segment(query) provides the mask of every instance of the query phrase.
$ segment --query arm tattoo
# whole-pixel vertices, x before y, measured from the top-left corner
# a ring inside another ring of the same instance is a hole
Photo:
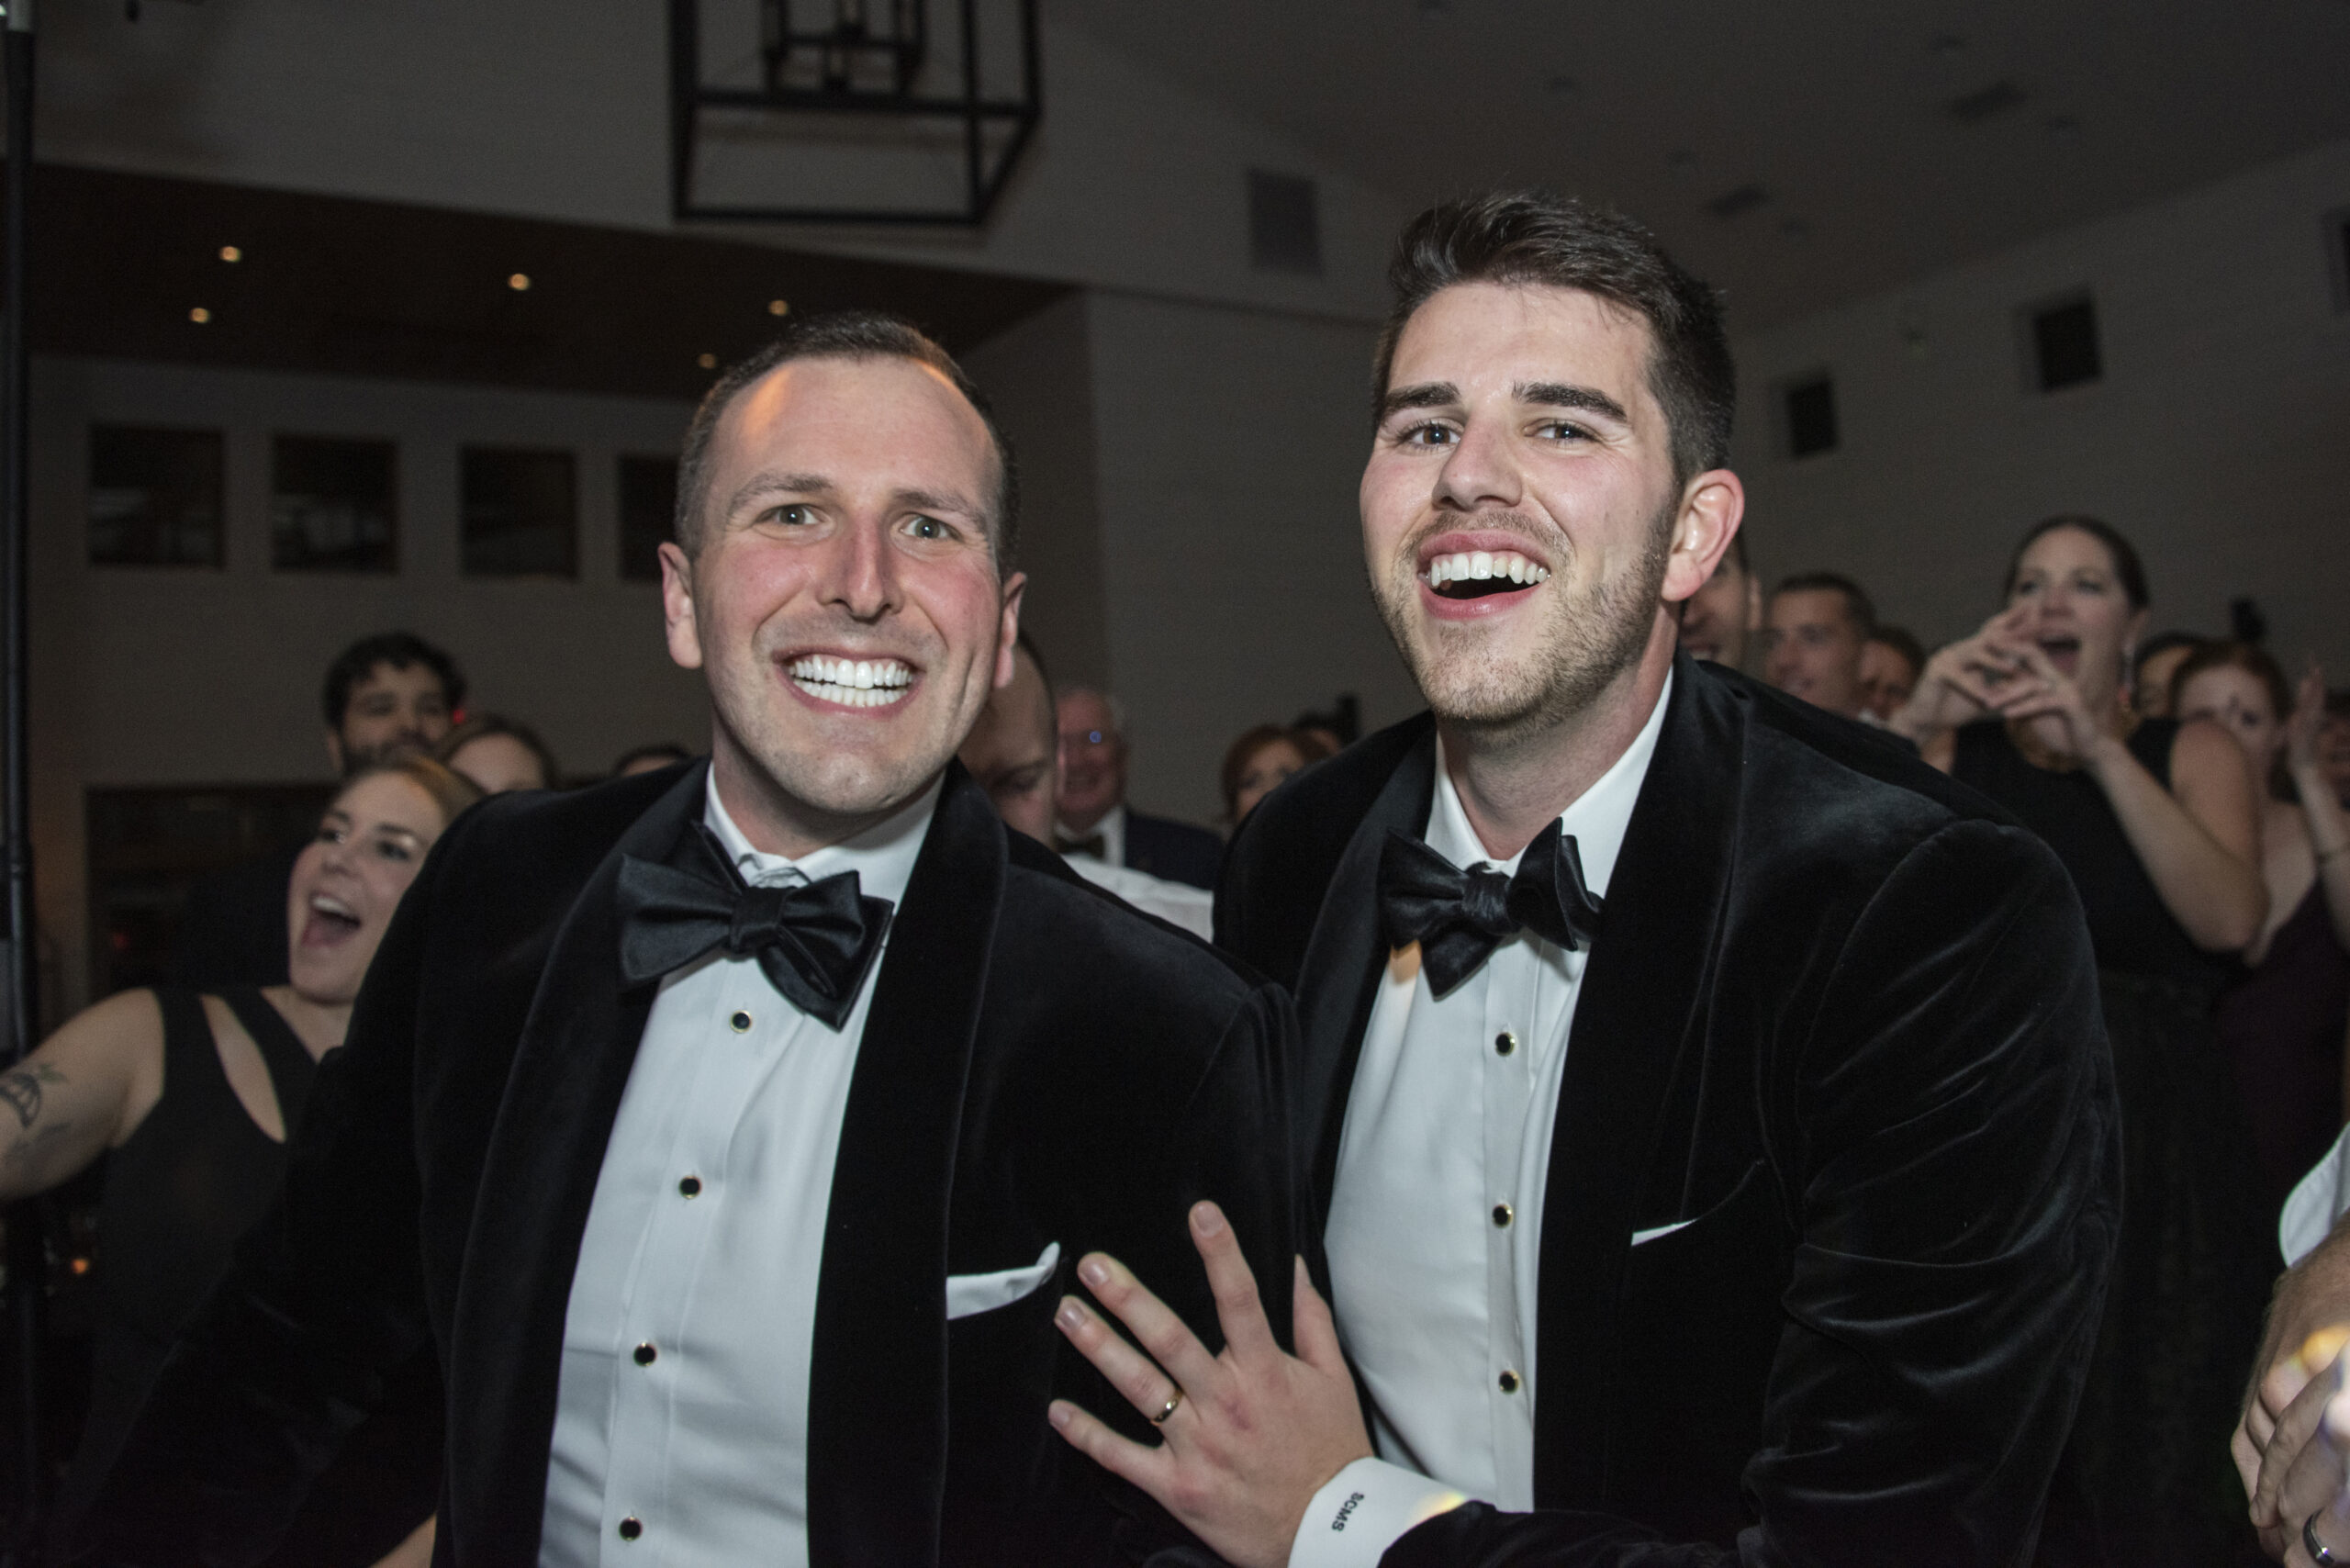
[[[0,1076],[0,1099],[4,1099],[18,1118],[21,1128],[28,1129],[40,1114],[43,1101],[43,1084],[65,1082],[65,1076],[52,1066],[44,1063],[13,1070]]]

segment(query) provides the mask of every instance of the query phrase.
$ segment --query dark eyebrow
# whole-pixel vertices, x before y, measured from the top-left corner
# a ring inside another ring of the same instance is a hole
[[[1513,387],[1513,396],[1518,402],[1547,407],[1581,409],[1626,424],[1630,422],[1626,409],[1612,398],[1592,388],[1555,383],[1521,383]]]
[[[781,473],[769,471],[755,475],[744,482],[727,502],[726,514],[732,513],[755,496],[778,493],[809,495],[829,494],[833,488],[832,482],[824,476],[809,473]]]
[[[1380,418],[1382,421],[1401,409],[1444,407],[1459,403],[1460,396],[1457,386],[1449,383],[1438,382],[1422,384],[1391,391],[1381,400]]]
[[[893,498],[900,506],[918,510],[949,512],[984,521],[983,511],[967,498],[957,493],[908,488],[896,492]]]

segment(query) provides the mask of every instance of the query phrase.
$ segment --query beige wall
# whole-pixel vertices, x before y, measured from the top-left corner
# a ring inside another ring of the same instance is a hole
[[[510,713],[540,728],[568,772],[599,772],[624,748],[660,738],[706,745],[708,714],[699,678],[671,666],[662,643],[657,588],[619,579],[614,468],[621,453],[672,453],[689,411],[684,404],[47,359],[35,364],[32,762],[39,919],[61,958],[66,1001],[84,1000],[83,791],[92,786],[281,781],[326,778],[319,691],[327,661],[357,635],[403,626],[449,648],[473,680],[472,708]],[[222,429],[226,433],[226,566],[222,569],[92,567],[86,558],[87,429],[94,421]],[[400,570],[379,577],[277,573],[268,567],[268,457],[272,432],[389,437],[398,442]],[[581,573],[577,581],[465,579],[457,574],[458,449],[468,442],[569,447],[578,454]]]
[[[1365,585],[1356,492],[1370,438],[1366,405],[1373,329],[1348,321],[1217,308],[1107,292],[1088,295],[1101,481],[1102,550],[1112,682],[1128,709],[1135,756],[1132,796],[1140,807],[1207,823],[1221,810],[1215,777],[1226,745],[1250,724],[1287,720],[1348,689],[1361,696],[1366,726],[1378,727],[1414,711],[1419,701],[1375,613]]]
[[[2032,521],[2060,511],[2095,512],[2128,532],[2144,554],[2155,598],[2152,626],[2224,632],[2228,599],[2253,595],[2271,619],[2271,646],[2290,666],[2314,652],[2338,685],[2350,678],[2350,315],[2338,308],[2321,237],[2321,215],[2350,207],[2350,143],[2340,143],[2120,217],[2077,229],[1835,312],[1741,342],[1739,465],[1749,484],[1751,543],[1766,579],[1820,566],[1847,571],[1865,585],[1887,618],[1912,625],[1930,644],[1968,632],[1995,608],[1999,577],[2015,540]],[[2097,300],[2105,367],[2102,382],[2046,395],[2026,389],[2016,318],[2025,306],[2086,286]],[[1834,373],[1842,438],[1838,452],[1793,462],[1774,450],[1771,397],[1780,379],[1824,367]]]

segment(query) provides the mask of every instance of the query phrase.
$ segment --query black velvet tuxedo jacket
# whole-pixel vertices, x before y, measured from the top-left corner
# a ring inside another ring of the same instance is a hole
[[[1987,803],[1873,733],[1683,656],[1660,739],[1614,870],[1572,1025],[1542,1214],[1534,1486],[1538,1513],[1510,1516],[1474,1505],[1424,1524],[1389,1550],[1387,1568],[1436,1564],[1697,1565],[2011,1564],[2022,1560],[2079,1392],[2118,1222],[2118,1116],[2088,938],[2066,874],[2049,850]],[[1382,964],[1375,867],[1387,831],[1421,834],[1433,799],[1434,725],[1423,715],[1299,776],[1258,808],[1233,846],[1218,900],[1219,934],[1236,953],[1296,990],[1303,1036],[1294,1137],[1318,1211],[1326,1214],[1350,1082]],[[1683,1226],[1634,1246],[1635,1232]]]
[[[840,1136],[814,1317],[807,1478],[810,1560],[824,1567],[1118,1561],[1182,1539],[1164,1515],[1071,1450],[1046,1425],[1047,1399],[1067,1394],[1139,1436],[1149,1429],[1062,1340],[1051,1318],[1082,1253],[1102,1248],[1131,1262],[1213,1344],[1221,1342],[1185,1208],[1204,1196],[1226,1205],[1279,1324],[1286,1324],[1293,1226],[1280,1067],[1294,1027],[1287,998],[1197,942],[1108,899],[1040,847],[1002,829],[983,792],[953,765],[880,962]],[[450,1435],[436,1562],[530,1568],[537,1557],[567,1297],[606,1144],[657,986],[621,986],[613,890],[621,853],[661,859],[703,812],[705,763],[576,792],[494,798],[453,824],[404,901],[370,973],[348,1045],[322,1066],[280,1209],[245,1246],[236,1273],[179,1347],[95,1512],[95,1561],[139,1563],[254,1562],[390,1365],[431,1331],[446,1367]],[[946,1278],[1030,1266],[1058,1241],[1059,1276],[1013,1305],[948,1321]]]

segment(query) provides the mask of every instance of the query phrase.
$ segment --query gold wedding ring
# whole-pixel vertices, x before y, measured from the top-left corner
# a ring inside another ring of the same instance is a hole
[[[1173,1386],[1170,1394],[1159,1412],[1149,1417],[1154,1425],[1164,1425],[1176,1411],[1182,1402],[1184,1395],[1182,1389],[1179,1385]]]

